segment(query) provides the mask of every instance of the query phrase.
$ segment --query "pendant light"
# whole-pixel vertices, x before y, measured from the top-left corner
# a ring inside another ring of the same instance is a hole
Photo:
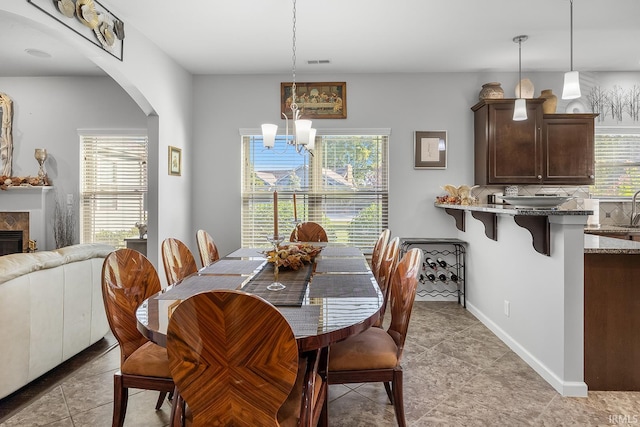
[[[513,119],[515,121],[522,121],[527,119],[527,114],[526,99],[522,98],[522,90],[521,67],[521,49],[522,43],[528,39],[528,35],[521,35],[513,38],[514,42],[518,43],[519,47],[519,70],[518,81],[519,93],[518,97],[515,101]]]
[[[293,27],[292,50],[292,77],[290,113],[293,121],[292,132],[293,139],[289,141],[289,120],[286,113],[281,113],[286,122],[286,130],[285,139],[288,145],[293,145],[298,153],[302,154],[305,151],[311,152],[315,138],[315,129],[311,128],[312,121],[300,118],[300,111],[297,103],[296,88],[296,0],[292,0],[293,6]],[[269,149],[274,149],[278,126],[274,124],[262,124],[263,142],[263,147]]]
[[[565,73],[564,78],[564,84],[563,88],[562,99],[575,99],[581,97],[579,78],[579,72],[573,70],[573,0],[570,0],[570,71]]]

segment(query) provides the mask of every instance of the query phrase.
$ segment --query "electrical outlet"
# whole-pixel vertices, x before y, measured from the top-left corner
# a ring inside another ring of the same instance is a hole
[[[508,300],[504,300],[504,314],[506,317],[510,317],[510,303]]]

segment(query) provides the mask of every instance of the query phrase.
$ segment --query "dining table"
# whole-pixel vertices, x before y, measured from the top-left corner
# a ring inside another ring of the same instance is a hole
[[[166,333],[171,314],[180,302],[198,293],[221,289],[243,291],[260,296],[275,306],[291,326],[301,353],[327,347],[334,343],[366,330],[378,320],[383,302],[383,295],[361,250],[351,246],[319,242],[307,243],[289,243],[293,245],[313,245],[321,250],[311,262],[306,263],[296,270],[279,267],[278,281],[285,285],[285,289],[273,291],[266,288],[275,280],[274,263],[268,262],[266,254],[270,248],[241,248],[188,276],[174,285],[169,286],[141,303],[136,313],[138,330],[150,340],[161,346],[166,346]],[[290,244],[284,243],[280,246],[286,248]]]

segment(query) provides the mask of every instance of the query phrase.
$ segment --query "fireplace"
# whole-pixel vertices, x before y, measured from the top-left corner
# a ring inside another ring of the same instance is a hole
[[[0,255],[5,255],[10,253],[23,252],[29,252],[30,229],[29,224],[30,215],[29,212],[0,212]],[[19,244],[21,246],[15,246]]]
[[[5,255],[16,253],[23,253],[23,231],[12,231],[0,230],[0,256]]]

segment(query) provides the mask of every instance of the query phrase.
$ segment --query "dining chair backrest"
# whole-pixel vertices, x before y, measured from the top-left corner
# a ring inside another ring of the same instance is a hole
[[[381,258],[379,273],[377,281],[383,296],[383,304],[380,310],[380,315],[379,319],[374,326],[378,326],[382,325],[388,302],[390,293],[390,286],[391,276],[396,265],[399,259],[399,251],[400,241],[399,237],[395,237],[387,244],[383,255]]]
[[[187,246],[179,240],[174,238],[167,238],[162,242],[161,249],[164,268],[168,284],[173,285],[177,283],[189,275],[198,271],[198,269],[193,255]]]
[[[171,315],[167,332],[167,348],[171,373],[181,398],[185,401],[192,414],[193,426],[234,425],[277,426],[277,412],[290,393],[296,381],[299,354],[295,337],[290,325],[276,308],[259,297],[239,291],[228,291],[217,290],[198,294],[183,301]]]
[[[389,305],[391,312],[391,322],[387,331],[389,335],[393,338],[397,346],[397,359],[399,364],[402,355],[412,309],[416,293],[418,281],[418,276],[422,263],[423,253],[420,248],[413,248],[408,251],[397,264],[391,275]]]
[[[390,229],[386,229],[381,232],[374,246],[372,254],[371,263],[372,272],[377,281],[379,279],[378,274],[379,274],[380,264],[381,260],[390,237]]]
[[[161,290],[161,284],[156,270],[149,260],[140,252],[130,249],[118,249],[107,256],[103,262],[102,275],[102,292],[106,316],[112,332],[120,346],[122,363],[136,350],[149,341],[137,330],[136,310],[144,301]]]
[[[297,224],[290,236],[289,240],[292,242],[328,242],[328,237],[326,232],[323,227],[319,224],[314,222],[302,222],[304,223]]]
[[[198,249],[202,266],[205,267],[216,261],[220,258],[218,250],[212,237],[207,231],[201,229],[197,231],[196,236]]]

